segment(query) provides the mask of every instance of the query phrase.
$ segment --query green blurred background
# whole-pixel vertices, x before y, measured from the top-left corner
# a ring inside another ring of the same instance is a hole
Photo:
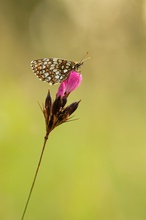
[[[26,215],[26,220],[137,220],[146,220],[146,75],[146,0],[102,0],[52,0],[6,0],[2,0],[0,10],[0,61],[1,65],[0,96],[1,103],[0,114],[0,220],[20,220],[36,167],[42,146],[45,130],[44,119],[37,102],[43,103],[49,87],[54,98],[58,85],[52,87],[45,83],[38,80],[31,71],[30,62],[34,59],[48,57],[60,57],[79,62],[88,50],[91,59],[85,62],[82,68],[83,83],[69,98],[68,103],[82,99],[78,109],[74,114],[79,120],[62,125],[54,130],[50,135],[38,178],[32,196]]]

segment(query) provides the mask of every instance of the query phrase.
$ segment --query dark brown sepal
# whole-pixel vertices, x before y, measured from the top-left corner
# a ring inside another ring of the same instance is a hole
[[[62,100],[60,96],[56,98],[53,104],[52,110],[52,114],[55,115],[57,115],[58,111],[59,112],[62,105]]]
[[[75,102],[69,105],[66,109],[67,111],[69,116],[77,109],[80,101],[76,102]]]
[[[48,118],[49,117],[52,111],[52,100],[49,89],[48,92],[45,102],[45,107]]]
[[[67,101],[67,97],[63,96],[65,97],[62,97],[62,107],[64,107],[66,105]]]

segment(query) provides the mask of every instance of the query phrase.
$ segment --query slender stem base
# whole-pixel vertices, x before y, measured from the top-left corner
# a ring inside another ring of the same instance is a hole
[[[45,148],[46,144],[49,134],[46,134],[45,138],[44,136],[44,142],[43,146],[39,160],[35,174],[33,180],[30,190],[28,196],[24,209],[21,219],[22,220],[23,220],[28,206],[31,196],[33,190],[36,180],[38,173],[41,163]]]

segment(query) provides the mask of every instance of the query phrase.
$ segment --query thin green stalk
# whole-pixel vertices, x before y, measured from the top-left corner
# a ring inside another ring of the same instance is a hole
[[[28,206],[31,196],[33,190],[36,180],[38,173],[41,163],[44,152],[46,145],[46,144],[49,134],[47,134],[44,139],[44,142],[41,153],[37,167],[33,180],[31,187],[29,192],[28,197],[26,201],[26,202],[23,212],[21,219],[22,220],[24,219]]]

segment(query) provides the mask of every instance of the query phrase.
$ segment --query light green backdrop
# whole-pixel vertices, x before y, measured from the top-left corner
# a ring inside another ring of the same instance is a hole
[[[69,98],[68,103],[82,99],[78,109],[74,114],[79,120],[61,125],[52,132],[49,139],[39,174],[26,215],[25,220],[146,220],[146,214],[146,76],[146,1],[127,0],[73,0],[35,1],[9,0],[1,2],[0,13],[0,104],[0,212],[0,220],[20,220],[24,206],[36,167],[41,149],[45,132],[44,118],[36,101],[43,104],[49,87],[54,98],[58,86],[51,87],[46,83],[41,82],[35,77],[30,68],[30,60],[46,57],[60,57],[79,62],[88,50],[91,59],[85,62],[82,68],[83,80],[82,84]]]

